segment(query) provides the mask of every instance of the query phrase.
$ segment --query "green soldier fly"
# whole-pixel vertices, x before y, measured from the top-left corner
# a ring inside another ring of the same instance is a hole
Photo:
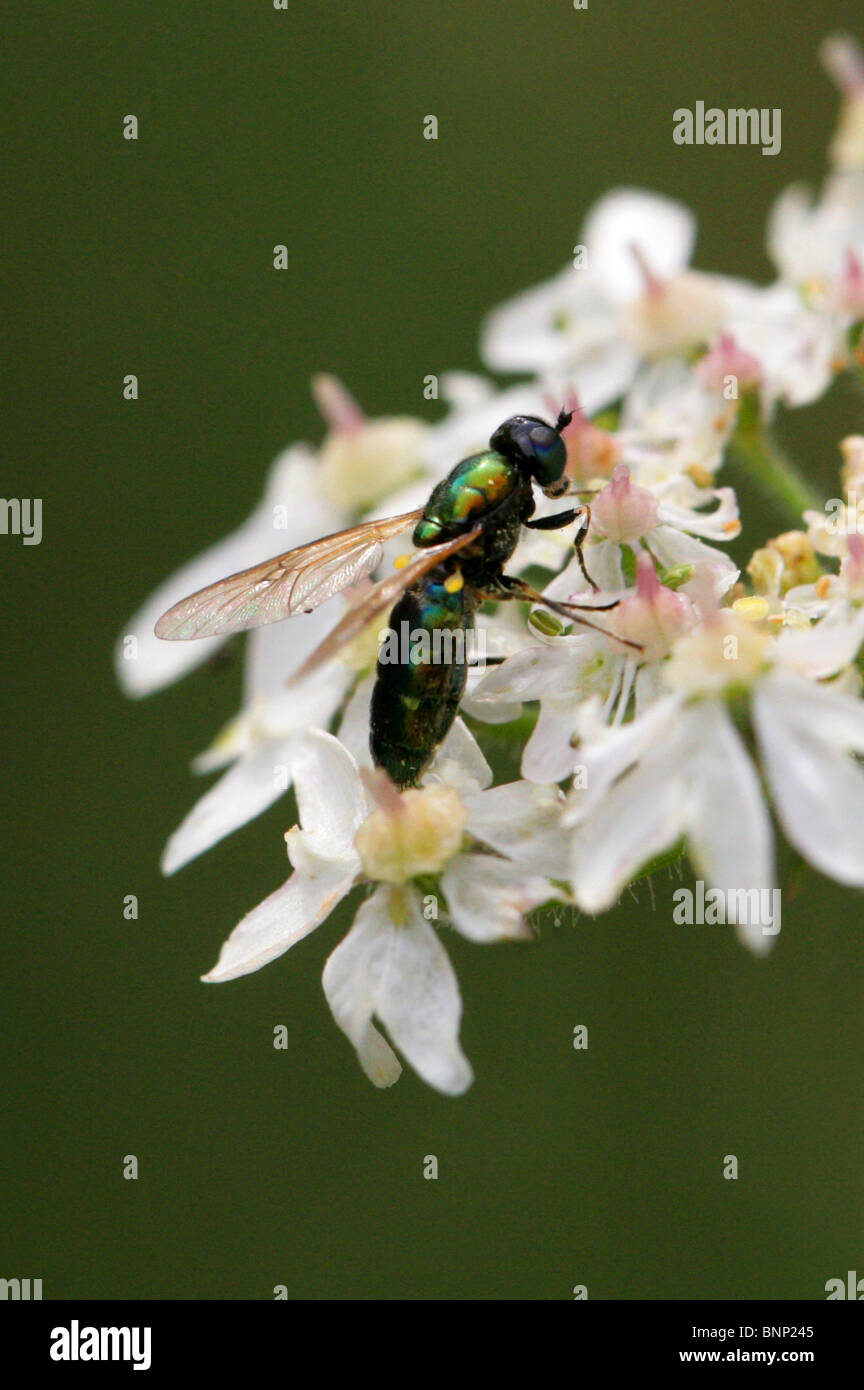
[[[569,490],[563,432],[573,413],[561,411],[554,426],[534,416],[512,416],[494,432],[488,449],[460,461],[432,492],[424,508],[391,518],[365,522],[291,551],[212,584],[172,607],[156,623],[155,635],[171,641],[225,635],[271,623],[311,610],[372,572],[381,561],[385,541],[411,528],[417,553],[394,574],[374,584],[353,603],[292,679],[297,681],[335,655],[385,609],[392,609],[389,627],[434,634],[471,631],[480,603],[520,600],[539,605],[582,626],[603,632],[583,614],[615,608],[618,602],[585,606],[548,599],[521,579],[504,573],[524,527],[545,530],[576,524],[574,546],[586,581],[596,590],[584,564],[581,547],[590,523],[590,508],[581,504],[549,516],[535,518],[534,484],[550,497],[563,497]],[[371,704],[370,747],[374,764],[385,769],[399,789],[416,785],[452,725],[465,690],[469,663],[463,645],[454,659],[436,663],[414,658],[396,665],[379,659]]]

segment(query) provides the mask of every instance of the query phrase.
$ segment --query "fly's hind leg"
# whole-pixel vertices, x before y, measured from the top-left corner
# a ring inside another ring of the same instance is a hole
[[[586,612],[601,612],[616,608],[620,604],[620,599],[601,605],[582,605],[562,602],[548,598],[520,578],[502,574],[495,583],[475,592],[479,599],[496,602],[516,600],[538,604],[561,616],[568,618],[581,626],[594,630],[641,653],[644,649],[640,644],[618,637],[582,616]]]
[[[586,503],[556,515],[525,521],[525,525],[527,529],[544,530],[561,529],[574,521],[578,523],[573,542],[581,572],[593,591],[597,592],[599,587],[589,574],[584,560],[583,545],[589,530],[591,518],[591,509]]]

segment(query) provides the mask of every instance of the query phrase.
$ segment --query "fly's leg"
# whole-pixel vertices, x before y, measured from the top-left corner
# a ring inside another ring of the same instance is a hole
[[[574,521],[578,523],[573,542],[581,572],[594,592],[598,592],[598,587],[589,574],[584,560],[583,547],[590,526],[591,514],[590,508],[587,503],[552,516],[539,518],[525,522],[526,529],[547,530],[561,529]]]
[[[618,607],[620,600],[601,605],[581,605],[561,602],[546,597],[522,579],[504,574],[499,577],[495,584],[475,592],[478,599],[496,602],[518,600],[540,605],[583,626],[598,632],[641,653],[644,649],[641,645],[608,632],[597,624],[591,622],[582,616],[585,612],[607,611]]]

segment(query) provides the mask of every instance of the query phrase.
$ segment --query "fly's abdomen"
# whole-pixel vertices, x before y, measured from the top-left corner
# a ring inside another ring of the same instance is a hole
[[[428,576],[405,593],[391,612],[388,634],[381,647],[371,705],[370,747],[375,764],[384,768],[399,788],[415,786],[454,721],[466,685],[468,660],[468,635],[474,627],[473,604],[464,587],[456,587],[461,577],[457,574],[449,580]]]

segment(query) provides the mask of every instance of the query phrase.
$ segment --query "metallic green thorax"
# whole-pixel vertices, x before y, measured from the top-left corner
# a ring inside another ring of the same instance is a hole
[[[461,461],[433,491],[416,526],[413,538],[414,544],[421,548],[455,538],[473,529],[482,522],[485,528],[476,545],[461,553],[456,564],[469,583],[480,584],[496,575],[511,556],[518,541],[521,524],[533,513],[534,505],[530,482],[515,464],[493,450],[488,450]]]
[[[420,549],[452,539],[483,525],[476,542],[444,562],[408,589],[393,609],[389,625],[393,640],[382,647],[372,699],[370,746],[376,765],[384,767],[399,787],[414,786],[453,724],[467,681],[466,637],[473,627],[479,590],[494,583],[516,547],[522,523],[534,510],[531,483],[522,471],[499,453],[489,450],[461,461],[433,491],[414,532],[413,542]],[[422,633],[432,645],[432,660],[424,659]],[[457,635],[457,641],[443,639],[446,633]],[[400,659],[393,660],[394,642]]]

